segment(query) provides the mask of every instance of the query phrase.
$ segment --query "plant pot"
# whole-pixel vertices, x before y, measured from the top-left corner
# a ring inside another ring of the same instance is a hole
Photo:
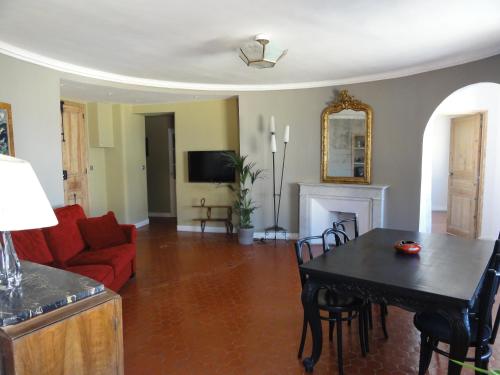
[[[249,228],[239,228],[238,236],[239,242],[242,245],[250,245],[253,243],[253,239],[254,229],[253,227]]]

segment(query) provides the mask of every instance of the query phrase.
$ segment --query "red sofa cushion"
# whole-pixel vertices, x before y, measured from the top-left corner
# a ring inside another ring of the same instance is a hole
[[[68,266],[81,265],[105,264],[112,266],[115,275],[122,273],[135,257],[136,253],[135,245],[131,244],[124,244],[114,247],[104,249],[89,251],[84,251],[68,261]]]
[[[11,234],[15,249],[19,259],[30,261],[41,264],[48,265],[53,263],[54,259],[47,245],[45,238],[41,229],[31,229],[33,230],[12,231]]]
[[[114,280],[114,272],[112,267],[108,265],[79,265],[77,266],[70,266],[65,268],[65,270],[85,276],[95,280],[102,283],[109,288],[112,284]]]
[[[109,211],[105,216],[89,218],[79,220],[78,224],[82,237],[92,250],[96,250],[116,246],[127,243],[127,239],[123,230],[118,223],[113,212]]]
[[[53,210],[59,222],[56,226],[43,229],[43,232],[47,241],[48,246],[58,264],[63,265],[70,259],[85,249],[86,245],[80,233],[77,221],[86,218],[85,214],[81,206],[77,205],[70,205]]]

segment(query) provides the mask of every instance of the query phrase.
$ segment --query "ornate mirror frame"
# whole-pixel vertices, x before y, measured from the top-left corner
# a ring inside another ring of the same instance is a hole
[[[356,99],[352,96],[348,94],[347,90],[341,90],[336,100],[323,110],[322,115],[321,155],[321,181],[329,183],[364,184],[371,184],[371,154],[372,132],[372,122],[373,112],[370,106]],[[343,110],[363,111],[366,115],[365,153],[364,176],[360,177],[338,176],[328,176],[329,154],[329,115],[340,112]]]

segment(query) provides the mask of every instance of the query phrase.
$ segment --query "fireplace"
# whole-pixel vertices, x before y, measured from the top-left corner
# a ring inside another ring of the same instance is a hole
[[[326,228],[331,227],[333,221],[343,218],[348,218],[356,215],[358,221],[359,233],[362,234],[374,228],[380,227],[384,227],[384,212],[386,191],[390,186],[372,185],[319,184],[299,183],[299,237],[321,234]]]

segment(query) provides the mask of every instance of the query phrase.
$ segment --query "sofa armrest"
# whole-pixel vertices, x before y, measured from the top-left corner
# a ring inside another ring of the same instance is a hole
[[[129,243],[134,244],[136,243],[136,238],[137,234],[135,225],[129,224],[120,224],[120,226],[124,232],[126,236]]]

